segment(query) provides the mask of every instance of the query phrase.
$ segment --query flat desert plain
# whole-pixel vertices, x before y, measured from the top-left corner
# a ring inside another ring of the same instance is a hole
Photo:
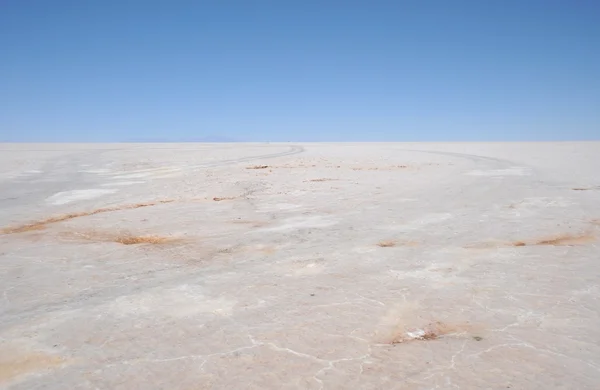
[[[599,389],[600,374],[600,142],[571,143],[184,144],[0,144],[0,387],[8,389],[491,389]]]

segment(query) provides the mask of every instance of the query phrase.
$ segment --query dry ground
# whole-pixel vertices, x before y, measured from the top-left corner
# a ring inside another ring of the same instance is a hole
[[[226,144],[0,145],[0,388],[21,389],[496,389],[597,389],[600,382],[600,175],[600,143],[444,144]]]

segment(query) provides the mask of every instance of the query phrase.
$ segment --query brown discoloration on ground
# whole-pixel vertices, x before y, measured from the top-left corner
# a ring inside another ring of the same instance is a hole
[[[217,202],[221,201],[234,200],[237,198],[235,197],[214,197],[212,200]]]
[[[390,341],[389,339],[389,344],[400,344],[413,341],[422,341],[435,340],[444,336],[457,336],[466,334],[471,332],[474,328],[470,323],[449,323],[438,321],[427,324],[427,325],[421,328],[400,329]]]
[[[590,243],[596,240],[593,235],[589,234],[571,235],[573,234],[562,234],[558,235],[549,237],[532,241],[533,242],[517,241],[513,242],[511,245],[516,247],[527,246],[571,246],[582,245]]]
[[[112,242],[127,245],[149,244],[156,245],[174,243],[183,241],[182,239],[177,237],[148,234],[138,235],[126,232],[114,233],[112,234],[107,232],[97,231],[88,231],[84,232],[64,232],[60,233],[60,237],[70,240],[82,240],[96,242]]]
[[[150,244],[155,244],[153,245],[171,243],[178,240],[171,237],[160,236],[154,235],[144,235],[142,236],[121,236],[115,237],[114,243],[115,242],[125,245]]]
[[[543,245],[562,246],[566,246],[581,245],[589,243],[595,241],[595,237],[590,234],[575,235],[565,234],[540,240],[534,243],[534,245]]]
[[[8,358],[0,357],[0,383],[4,383],[9,382],[18,377],[27,374],[40,372],[43,370],[47,370],[59,366],[64,363],[64,359],[58,356],[50,355],[42,353],[31,353],[33,354],[18,356],[11,356]]]
[[[392,247],[401,246],[406,247],[406,246],[410,247],[414,247],[419,245],[419,243],[415,241],[407,241],[387,240],[383,240],[379,242],[378,241],[377,246],[385,248],[386,247]]]
[[[379,242],[378,241],[377,246],[384,248],[391,247],[395,247],[397,244],[397,242],[392,240],[383,240]]]
[[[256,166],[250,166],[245,168],[248,169],[257,170],[260,169],[266,169],[270,167],[267,165],[254,165]]]
[[[414,341],[420,341],[435,340],[442,337],[463,337],[476,334],[480,336],[484,326],[480,324],[473,324],[468,321],[447,319],[443,321],[436,321],[436,320],[424,322],[423,315],[425,308],[418,303],[408,301],[390,307],[385,315],[381,319],[374,336],[374,342],[378,344],[388,344],[392,345],[406,343]]]
[[[277,247],[273,246],[265,246],[263,247],[255,249],[262,253],[266,255],[272,255],[276,253],[277,251]]]
[[[514,247],[535,246],[575,246],[588,244],[595,241],[596,239],[594,235],[587,233],[575,235],[571,234],[562,234],[534,240],[519,240],[511,242],[501,241],[494,241],[477,243],[464,246],[467,249],[477,249],[494,248],[510,246]]]
[[[403,335],[390,341],[390,344],[399,344],[411,341],[420,340],[434,340],[438,338],[439,336],[432,330],[425,330],[423,334],[415,337],[407,336]],[[412,331],[416,332],[419,330],[414,330]]]
[[[90,216],[102,213],[110,212],[148,207],[163,204],[174,202],[174,200],[160,200],[158,201],[133,204],[111,207],[101,208],[86,212],[78,212],[60,215],[22,225],[3,228],[1,231],[2,234],[14,234],[45,229],[48,225],[65,221],[81,217]]]

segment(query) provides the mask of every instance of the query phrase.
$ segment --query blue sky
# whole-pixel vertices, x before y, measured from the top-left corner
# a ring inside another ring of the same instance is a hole
[[[5,0],[0,2],[0,141],[69,141],[196,140],[211,135],[247,141],[406,141],[559,140],[600,139],[600,2],[596,0],[373,0],[369,1],[297,0],[171,0]]]

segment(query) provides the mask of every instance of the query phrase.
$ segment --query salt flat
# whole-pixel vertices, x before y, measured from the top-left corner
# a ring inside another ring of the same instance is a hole
[[[600,142],[574,143],[190,144],[0,144],[0,387],[14,389],[349,389],[598,389],[600,371]]]

